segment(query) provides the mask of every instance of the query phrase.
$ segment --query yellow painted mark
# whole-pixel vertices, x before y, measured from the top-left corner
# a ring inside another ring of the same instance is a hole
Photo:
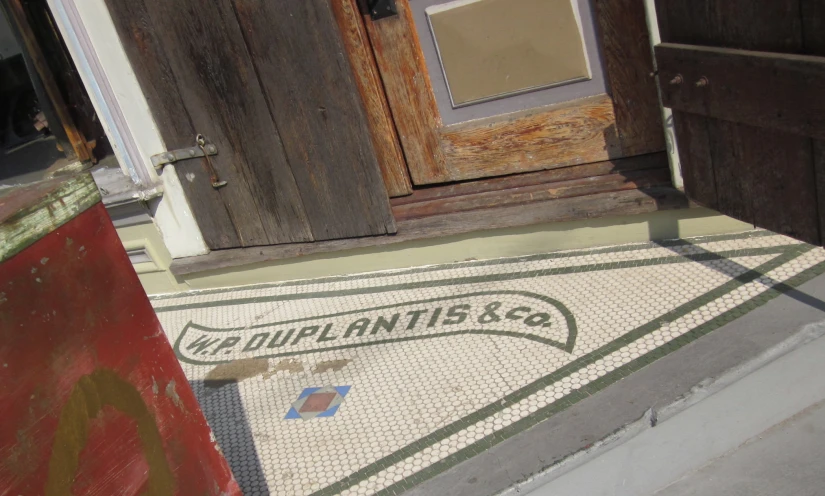
[[[136,421],[142,452],[149,466],[147,496],[160,496],[173,495],[175,491],[175,479],[166,459],[162,439],[156,423],[137,389],[131,384],[118,376],[114,371],[101,369],[80,378],[75,385],[68,400],[62,409],[52,448],[44,494],[48,496],[71,496],[71,487],[74,481],[79,462],[79,456],[88,440],[90,420],[96,417],[104,406],[111,406]]]

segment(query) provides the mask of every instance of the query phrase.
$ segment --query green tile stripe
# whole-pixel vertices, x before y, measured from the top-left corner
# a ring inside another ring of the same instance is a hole
[[[652,258],[535,270],[507,273],[501,273],[433,280],[428,280],[351,289],[241,298],[165,306],[155,308],[156,313],[233,305],[252,304],[279,301],[286,301],[377,293],[444,286],[508,281],[521,279],[586,272],[611,270],[668,264],[695,262],[703,262],[742,257],[776,254],[802,246],[797,244],[758,248],[740,249],[717,252],[708,252],[686,255],[674,255]]]
[[[660,328],[663,322],[672,322],[791,261],[814,248],[809,245],[791,245],[784,253],[765,263],[672,310],[592,352],[568,364],[495,402],[440,429],[316,492],[311,496],[325,496],[337,494],[429,447],[506,408],[515,404],[571,374],[601,359]],[[478,454],[589,396],[633,372],[745,314],[781,294],[809,280],[825,271],[825,262],[821,262],[783,283],[778,283],[758,296],[714,318],[666,344],[607,374],[559,400],[455,453],[376,493],[380,495],[398,494]]]
[[[149,300],[158,301],[188,297],[239,292],[280,287],[289,287],[357,280],[364,280],[454,269],[503,265],[533,261],[571,258],[580,256],[645,250],[660,247],[678,247],[724,241],[749,239],[774,236],[779,236],[771,231],[758,230],[732,234],[712,235],[699,237],[632,244],[563,252],[554,252],[542,254],[477,261],[447,263],[403,270],[389,270],[372,273],[336,276],[306,280],[288,281],[229,288],[224,288],[208,290],[198,290],[175,294],[151,296]]]

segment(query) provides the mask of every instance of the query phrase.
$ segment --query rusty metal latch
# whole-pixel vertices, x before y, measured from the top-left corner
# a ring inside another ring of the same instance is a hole
[[[199,158],[203,157],[206,158],[205,165],[210,177],[211,185],[216,189],[225,186],[228,182],[220,180],[216,171],[211,161],[210,156],[217,155],[218,151],[215,145],[207,142],[203,135],[198,134],[195,139],[196,145],[192,147],[168,151],[151,157],[152,164],[156,170],[160,170],[165,165],[183,160]]]
[[[398,15],[398,11],[395,0],[358,0],[358,2],[362,15],[370,15],[373,21],[393,16]]]

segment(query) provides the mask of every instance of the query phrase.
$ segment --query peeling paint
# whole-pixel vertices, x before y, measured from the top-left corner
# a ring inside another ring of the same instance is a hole
[[[185,408],[179,396],[176,391],[175,385],[175,381],[173,378],[167,385],[165,389],[165,395],[172,400],[175,405],[181,410],[184,410]]]
[[[152,390],[153,394],[157,395],[159,392],[159,388],[157,383],[154,377],[152,377]]]
[[[42,257],[40,261],[41,265],[45,265],[49,260],[50,259],[46,257]]]

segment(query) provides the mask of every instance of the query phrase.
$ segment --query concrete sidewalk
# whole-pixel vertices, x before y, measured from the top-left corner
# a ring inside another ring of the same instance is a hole
[[[672,496],[704,495],[723,496],[788,496],[825,494],[825,445],[822,441],[825,433],[825,356],[825,322],[807,326],[799,334],[760,357],[743,369],[730,372],[733,377],[721,377],[720,382],[734,382],[709,395],[697,390],[690,406],[675,413],[665,411],[666,418],[655,425],[634,425],[618,434],[593,456],[566,473],[549,472],[535,478],[530,496],[637,496],[641,495]]]
[[[820,402],[804,410],[793,417],[750,440],[745,444],[715,460],[699,470],[687,475],[670,486],[656,493],[656,496],[817,496],[825,494],[825,402]]]

